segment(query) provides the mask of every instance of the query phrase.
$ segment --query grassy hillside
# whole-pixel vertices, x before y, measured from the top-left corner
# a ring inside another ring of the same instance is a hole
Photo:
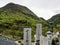
[[[55,15],[48,20],[48,22],[53,22],[54,26],[54,32],[60,31],[60,14],[57,14]]]
[[[8,36],[17,40],[23,39],[23,29],[28,27],[32,28],[32,38],[35,33],[36,29],[36,24],[38,23],[42,23],[43,25],[43,31],[44,29],[43,34],[44,36],[45,34],[48,29],[47,25],[48,27],[48,25],[46,21],[41,18],[38,18],[32,11],[27,8],[27,7],[16,4],[12,3],[10,3],[5,6],[1,8],[0,9],[0,33]],[[33,39],[34,39],[34,38],[33,37]]]

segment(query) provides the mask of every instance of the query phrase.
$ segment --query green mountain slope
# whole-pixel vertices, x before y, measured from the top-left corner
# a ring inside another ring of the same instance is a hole
[[[48,22],[53,22],[54,26],[54,30],[55,32],[60,31],[60,14],[57,14],[55,15],[48,20]]]
[[[57,14],[55,15],[51,18],[47,21],[55,22],[53,23],[57,24],[60,24],[60,14]]]
[[[36,29],[36,24],[38,23],[42,23],[44,28],[42,29],[44,30],[43,33],[44,35],[47,30],[45,29],[48,29],[46,21],[45,22],[42,18],[38,18],[32,11],[27,8],[27,7],[16,4],[12,3],[10,3],[5,6],[1,8],[0,9],[0,33],[8,36],[17,40],[22,39],[23,39],[23,29],[28,27],[32,28],[32,38],[35,33]]]
[[[38,18],[32,11],[27,8],[27,7],[16,4],[12,3],[7,4],[6,6],[2,7],[2,10],[0,10],[4,12],[3,10],[5,10],[5,12],[8,11],[13,12],[11,13],[16,13],[16,12],[20,13],[24,13],[23,14],[36,19],[37,18]]]

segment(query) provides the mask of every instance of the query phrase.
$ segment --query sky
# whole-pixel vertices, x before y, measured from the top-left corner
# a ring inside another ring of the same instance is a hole
[[[32,11],[39,17],[42,17],[47,20],[49,19],[56,14],[60,13],[60,0],[0,0],[0,7],[2,7],[7,4],[11,2],[21,5],[23,5],[27,7]]]

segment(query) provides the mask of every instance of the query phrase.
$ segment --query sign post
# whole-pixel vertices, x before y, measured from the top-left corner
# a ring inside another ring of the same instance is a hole
[[[31,28],[24,28],[24,45],[31,45]]]
[[[37,24],[36,27],[36,45],[40,45],[40,35],[42,35],[42,24]]]

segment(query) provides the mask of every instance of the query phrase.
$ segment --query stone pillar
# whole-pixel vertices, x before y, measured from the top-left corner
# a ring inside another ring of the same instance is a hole
[[[42,35],[42,24],[37,24],[36,27],[36,45],[40,45],[40,35]]]
[[[24,45],[32,45],[31,42],[31,28],[24,28]]]

